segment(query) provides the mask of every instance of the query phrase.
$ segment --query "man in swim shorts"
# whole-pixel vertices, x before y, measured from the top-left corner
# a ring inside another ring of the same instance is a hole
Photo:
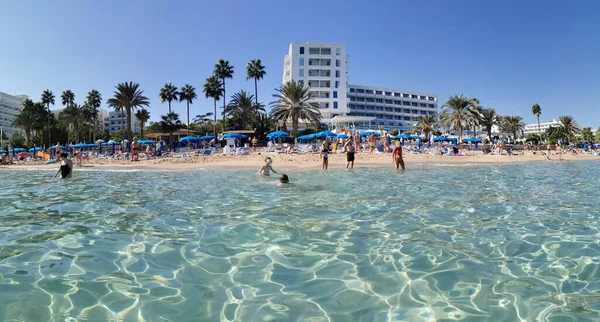
[[[347,161],[346,168],[353,168],[354,164],[355,156],[355,149],[352,144],[353,140],[351,136],[346,142],[344,145],[347,157]]]
[[[370,147],[370,154],[374,154],[373,153],[376,147],[376,140],[374,132],[373,132],[369,135],[368,140]]]
[[[275,173],[278,173],[272,168],[271,163],[272,165],[272,160],[270,157],[266,157],[264,160],[264,165],[262,166],[261,167],[258,172],[259,174],[265,176],[269,176],[270,174],[269,172],[271,171]]]

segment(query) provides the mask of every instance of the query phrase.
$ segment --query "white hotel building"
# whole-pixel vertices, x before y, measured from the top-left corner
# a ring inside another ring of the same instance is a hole
[[[288,52],[285,56],[284,65],[283,82],[294,80],[299,81],[311,87],[311,95],[319,103],[324,123],[334,124],[341,120],[340,124],[346,123],[354,125],[358,128],[371,128],[382,126],[387,130],[397,129],[401,132],[408,131],[415,125],[417,117],[421,115],[438,115],[438,100],[435,94],[357,85],[348,85],[348,58],[345,45],[332,43],[295,42],[290,44]]]
[[[108,122],[107,120],[109,132],[111,135],[118,131],[122,128],[126,128],[127,121],[127,117],[126,112],[121,113],[117,111],[110,111],[108,114]],[[131,123],[131,129],[134,134],[140,132],[140,125],[138,120],[132,112]]]
[[[2,128],[2,132],[8,137],[9,137],[16,132],[22,132],[21,130],[16,128],[12,127],[12,124],[15,119],[16,115],[20,113],[23,108],[24,101],[29,98],[27,95],[18,95],[14,96],[0,91],[0,127]]]
[[[560,126],[560,122],[554,119],[550,122],[540,123],[539,129],[537,123],[533,124],[529,124],[525,125],[524,130],[524,135],[530,134],[531,133],[535,134],[539,134],[541,129],[542,134],[546,132],[549,128],[553,127],[557,127]]]

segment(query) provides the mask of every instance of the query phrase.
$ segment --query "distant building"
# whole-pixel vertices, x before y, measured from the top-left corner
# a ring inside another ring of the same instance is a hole
[[[560,126],[560,122],[554,119],[550,122],[540,123],[539,129],[537,123],[533,124],[529,124],[525,125],[524,131],[524,135],[531,134],[529,133],[536,134],[540,134],[540,129],[543,135],[549,128],[553,127],[557,127]]]
[[[12,123],[23,108],[24,101],[29,98],[27,95],[18,95],[14,96],[0,91],[0,127],[2,127],[2,131],[5,135],[9,137],[16,132],[22,132],[20,129],[12,127]]]
[[[108,112],[108,124],[109,134],[113,134],[117,132],[122,128],[126,128],[127,116],[125,112],[122,115],[121,112],[113,111]],[[140,133],[139,121],[132,112],[131,124],[131,128],[133,133]]]

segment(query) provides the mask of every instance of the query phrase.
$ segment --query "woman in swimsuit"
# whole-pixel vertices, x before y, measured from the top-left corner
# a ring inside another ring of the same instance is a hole
[[[324,140],[322,144],[321,156],[322,160],[322,168],[323,170],[327,170],[328,168],[328,162],[329,146],[327,140]]]
[[[61,174],[61,178],[71,178],[72,174],[73,165],[72,161],[68,158],[68,154],[63,152],[60,156],[61,158],[61,165],[58,171],[55,176],[56,177],[59,173]]]
[[[395,169],[397,170],[399,169],[399,165],[404,171],[405,167],[405,166],[402,155],[402,148],[400,145],[396,145],[393,151],[392,155],[393,161],[395,164]]]

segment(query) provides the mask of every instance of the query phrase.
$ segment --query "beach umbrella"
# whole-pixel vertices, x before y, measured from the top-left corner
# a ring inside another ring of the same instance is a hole
[[[214,139],[216,137],[208,135],[206,136],[201,137],[199,138],[203,141],[209,141]]]
[[[59,146],[60,149],[64,149],[66,147],[62,146]],[[52,149],[55,150],[56,150],[56,146],[52,146]]]
[[[0,153],[8,153],[6,150],[0,149]]]
[[[80,143],[72,145],[72,147],[77,148],[82,148],[86,146],[87,145],[83,143]]]
[[[26,152],[26,149],[22,148],[14,148],[11,150],[14,154],[14,152],[20,153],[21,152]]]
[[[230,133],[224,134],[222,137],[222,139],[229,139],[242,138],[246,138],[246,135],[241,134],[232,132]]]
[[[181,142],[195,142],[199,140],[199,138],[197,137],[191,136],[187,136],[182,138],[178,141]]]
[[[339,139],[345,139],[349,138],[349,136],[344,134],[338,134],[336,138]]]
[[[153,140],[141,140],[137,142],[140,144],[154,144],[157,142]]]
[[[42,148],[40,147],[33,147],[35,148],[31,148],[30,147],[29,152],[33,152],[35,153],[37,151],[42,151]]]
[[[105,141],[106,140],[99,139],[94,142],[97,144],[104,143]]]
[[[267,136],[267,138],[272,139],[272,138],[277,139],[282,138],[286,138],[290,136],[291,135],[286,132],[282,131],[276,131],[269,133]]]
[[[368,131],[360,132],[359,135],[362,136],[370,136],[373,132],[377,138],[378,136],[379,138],[380,134],[374,131],[370,130]]]
[[[440,142],[449,140],[448,139],[448,138],[444,136],[437,136],[439,137],[434,137],[433,141],[436,142]]]

